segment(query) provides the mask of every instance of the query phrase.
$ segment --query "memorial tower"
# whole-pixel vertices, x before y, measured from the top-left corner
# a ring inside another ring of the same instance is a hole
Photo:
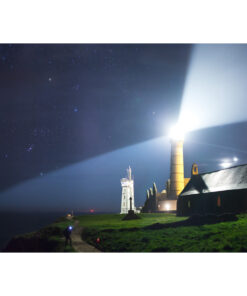
[[[131,205],[131,201],[132,203],[132,211],[133,209],[135,213],[136,211],[136,209],[134,203],[134,182],[132,174],[132,169],[131,171],[130,165],[129,168],[127,170],[127,178],[123,178],[120,180],[122,188],[121,206],[121,210],[120,214],[127,214],[130,209]],[[132,200],[129,199],[131,198]]]

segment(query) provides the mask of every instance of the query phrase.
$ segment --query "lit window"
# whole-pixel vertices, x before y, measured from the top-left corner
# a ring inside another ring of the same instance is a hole
[[[188,202],[188,208],[192,207],[191,206],[191,204],[189,200]]]
[[[217,206],[220,207],[221,207],[221,199],[219,195],[217,198]]]

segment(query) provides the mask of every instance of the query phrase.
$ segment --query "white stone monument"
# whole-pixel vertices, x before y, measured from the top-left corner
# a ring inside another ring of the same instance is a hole
[[[122,191],[121,206],[121,210],[120,214],[127,214],[130,209],[130,198],[132,198],[132,211],[133,209],[135,213],[136,211],[136,209],[134,203],[134,181],[132,177],[132,172],[130,166],[129,167],[127,170],[127,178],[122,178],[121,181]]]

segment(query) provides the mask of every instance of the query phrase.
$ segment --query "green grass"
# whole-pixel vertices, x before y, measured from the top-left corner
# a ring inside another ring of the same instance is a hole
[[[124,215],[114,214],[91,215],[87,215],[79,216],[75,217],[75,219],[79,220],[79,225],[85,227],[91,227],[99,230],[108,229],[120,229],[125,228],[142,227],[154,224],[155,223],[169,223],[173,222],[180,221],[187,219],[186,217],[178,217],[174,214],[163,214],[157,213],[151,214],[140,214],[141,219],[136,220],[122,221]]]
[[[48,242],[53,242],[54,246],[55,246],[53,251],[56,252],[76,252],[74,248],[68,245],[65,248],[65,239],[63,233],[64,229],[68,227],[70,225],[74,225],[74,219],[70,220],[68,220],[64,217],[59,218],[56,222],[41,230],[41,236],[47,238]]]
[[[138,220],[126,221],[121,220],[123,216],[119,215],[91,215],[75,217],[79,220],[81,226],[86,227],[82,237],[89,243],[106,252],[238,252],[247,251],[247,214],[238,215],[239,220],[232,222],[225,222],[214,224],[198,226],[185,226],[173,228],[153,229],[143,229],[144,226],[150,225],[156,223],[164,224],[183,220],[187,217],[177,217],[173,214],[141,214],[142,219]],[[100,243],[95,242],[98,237],[100,238]]]
[[[61,232],[69,225],[73,225],[77,219],[80,227],[81,225],[84,229],[82,236],[85,241],[104,252],[247,252],[247,214],[238,215],[238,220],[231,222],[225,222],[214,224],[207,224],[199,226],[184,226],[156,229],[149,229],[144,227],[157,223],[166,224],[186,220],[188,217],[178,217],[174,214],[160,214],[140,214],[140,220],[122,221],[123,215],[113,214],[76,216],[73,220],[69,221],[64,218],[59,219],[58,221],[37,232],[24,235],[23,237],[27,239],[37,236],[44,238],[54,246],[53,252],[74,252],[75,250],[70,247],[64,247],[64,238]],[[97,238],[101,241],[97,244]]]

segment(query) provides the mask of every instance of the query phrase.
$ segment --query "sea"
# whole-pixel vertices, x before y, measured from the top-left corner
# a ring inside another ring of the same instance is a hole
[[[65,213],[57,212],[44,212],[40,213],[31,212],[33,213],[0,212],[0,252],[14,236],[38,230],[56,221],[60,217],[65,216]]]

